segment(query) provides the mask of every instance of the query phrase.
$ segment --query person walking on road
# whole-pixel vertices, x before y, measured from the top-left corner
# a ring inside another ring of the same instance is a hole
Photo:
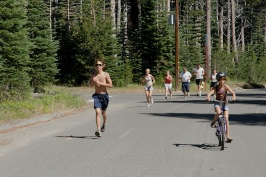
[[[187,68],[185,66],[183,69],[183,72],[180,73],[179,78],[181,78],[182,84],[182,91],[184,95],[184,99],[188,98],[189,97],[190,85],[190,79],[192,75],[191,74],[188,70],[187,72]]]
[[[165,89],[165,97],[167,100],[168,96],[168,91],[170,95],[170,98],[172,98],[172,75],[171,77],[170,72],[168,69],[166,72],[166,77],[165,75],[164,81],[165,85],[164,83]]]
[[[148,102],[147,107],[151,106],[149,105],[154,103],[152,96],[153,86],[153,85],[155,81],[154,77],[150,74],[150,70],[148,67],[145,71],[146,74],[145,75],[143,79],[143,83],[145,83],[145,87],[144,88],[147,102],[147,104]]]
[[[95,92],[92,96],[92,97],[94,101],[94,107],[96,114],[96,129],[95,134],[97,137],[101,137],[101,135],[100,131],[104,133],[105,129],[107,121],[107,117],[106,112],[109,102],[109,96],[107,92],[107,87],[111,88],[112,86],[112,81],[110,77],[109,73],[103,71],[104,66],[105,68],[105,63],[103,59],[97,59],[95,63],[96,72],[91,76],[90,81],[90,86],[95,88]],[[101,114],[103,118],[103,123],[101,127],[100,128],[101,122]]]
[[[200,65],[199,63],[196,68],[194,70],[194,75],[196,76],[197,92],[197,96],[201,96],[201,91],[203,79],[204,74],[204,70]]]

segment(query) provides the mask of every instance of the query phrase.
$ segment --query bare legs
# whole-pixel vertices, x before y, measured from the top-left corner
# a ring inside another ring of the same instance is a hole
[[[168,92],[169,92],[171,98],[172,96],[172,91],[169,87],[165,87],[165,97],[167,100]]]
[[[102,110],[102,112],[100,108],[97,108],[95,109],[96,113],[96,125],[98,132],[100,130],[101,126],[101,113],[103,117],[103,124],[106,124],[107,120],[106,110]]]
[[[146,99],[148,104],[147,106],[148,106],[149,108],[150,104],[152,104],[152,91],[150,90],[151,91],[145,90]]]

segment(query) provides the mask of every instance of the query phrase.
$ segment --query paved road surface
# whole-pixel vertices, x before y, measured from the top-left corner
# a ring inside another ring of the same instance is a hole
[[[235,140],[230,144],[226,144],[225,150],[221,151],[217,144],[217,139],[214,134],[214,130],[209,126],[214,114],[213,105],[205,101],[205,96],[201,97],[192,96],[186,100],[179,96],[166,100],[163,95],[154,95],[155,104],[148,108],[145,103],[144,94],[120,94],[112,95],[108,112],[108,124],[101,138],[95,138],[94,133],[95,129],[94,110],[87,110],[77,114],[42,123],[32,126],[11,131],[7,133],[1,133],[0,146],[0,177],[7,177],[178,177],[209,177],[213,176],[222,177],[265,177],[266,171],[266,89],[262,90],[243,90],[237,91],[238,100],[234,104],[230,104],[231,135]]]

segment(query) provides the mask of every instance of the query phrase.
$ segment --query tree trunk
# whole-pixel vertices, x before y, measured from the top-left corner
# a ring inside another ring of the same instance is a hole
[[[50,29],[52,32],[52,0],[50,0],[49,5],[49,11],[50,19],[49,17],[50,23]],[[52,34],[52,33],[51,32],[51,34]]]
[[[237,47],[236,42],[235,27],[235,4],[234,0],[231,0],[231,5],[232,11],[231,9],[232,15],[232,39],[233,51],[235,54],[235,62],[238,62],[238,58]]]
[[[264,17],[265,19],[265,23],[264,36],[264,41],[266,44],[266,13]]]
[[[116,18],[117,24],[116,22],[117,26],[117,29],[120,30],[121,22],[121,0],[117,0],[117,9],[118,7],[117,12],[117,20]]]
[[[224,10],[222,6],[220,14],[220,49],[223,50],[223,10]]]
[[[206,28],[206,33],[207,37],[206,42],[206,78],[205,76],[206,80],[206,82],[209,77],[211,73],[211,44],[211,0],[207,0],[207,11]]]
[[[111,12],[112,22],[113,30],[117,29],[116,28],[116,21],[115,16],[116,18],[115,9],[115,0],[110,0]]]
[[[227,19],[228,17],[227,24],[227,53],[230,53],[230,49],[231,39],[230,41],[231,37],[230,39],[231,35],[230,37],[231,32],[230,34],[231,28],[230,30],[231,26],[231,12],[230,14],[231,10],[230,5],[230,0],[228,0],[228,6],[227,11],[228,9]]]
[[[241,35],[241,46],[242,50],[240,51],[244,52],[245,50],[245,36],[244,31],[245,27],[245,23],[246,22],[242,22]],[[244,19],[242,20],[244,21]]]
[[[168,13],[169,11],[170,13],[171,8],[170,10],[170,0],[166,0],[166,5],[167,9],[166,7]]]

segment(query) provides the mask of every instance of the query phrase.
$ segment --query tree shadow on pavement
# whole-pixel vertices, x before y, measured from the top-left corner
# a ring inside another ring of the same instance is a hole
[[[230,124],[235,125],[239,124],[240,125],[246,125],[257,126],[255,125],[262,126],[266,126],[266,114],[262,113],[256,113],[252,114],[248,113],[250,114],[230,114],[230,119],[229,117],[230,123]],[[143,114],[148,114],[156,117],[171,118],[181,118],[198,119],[203,121],[204,123],[213,119],[214,113],[209,114],[191,113],[140,113]]]

